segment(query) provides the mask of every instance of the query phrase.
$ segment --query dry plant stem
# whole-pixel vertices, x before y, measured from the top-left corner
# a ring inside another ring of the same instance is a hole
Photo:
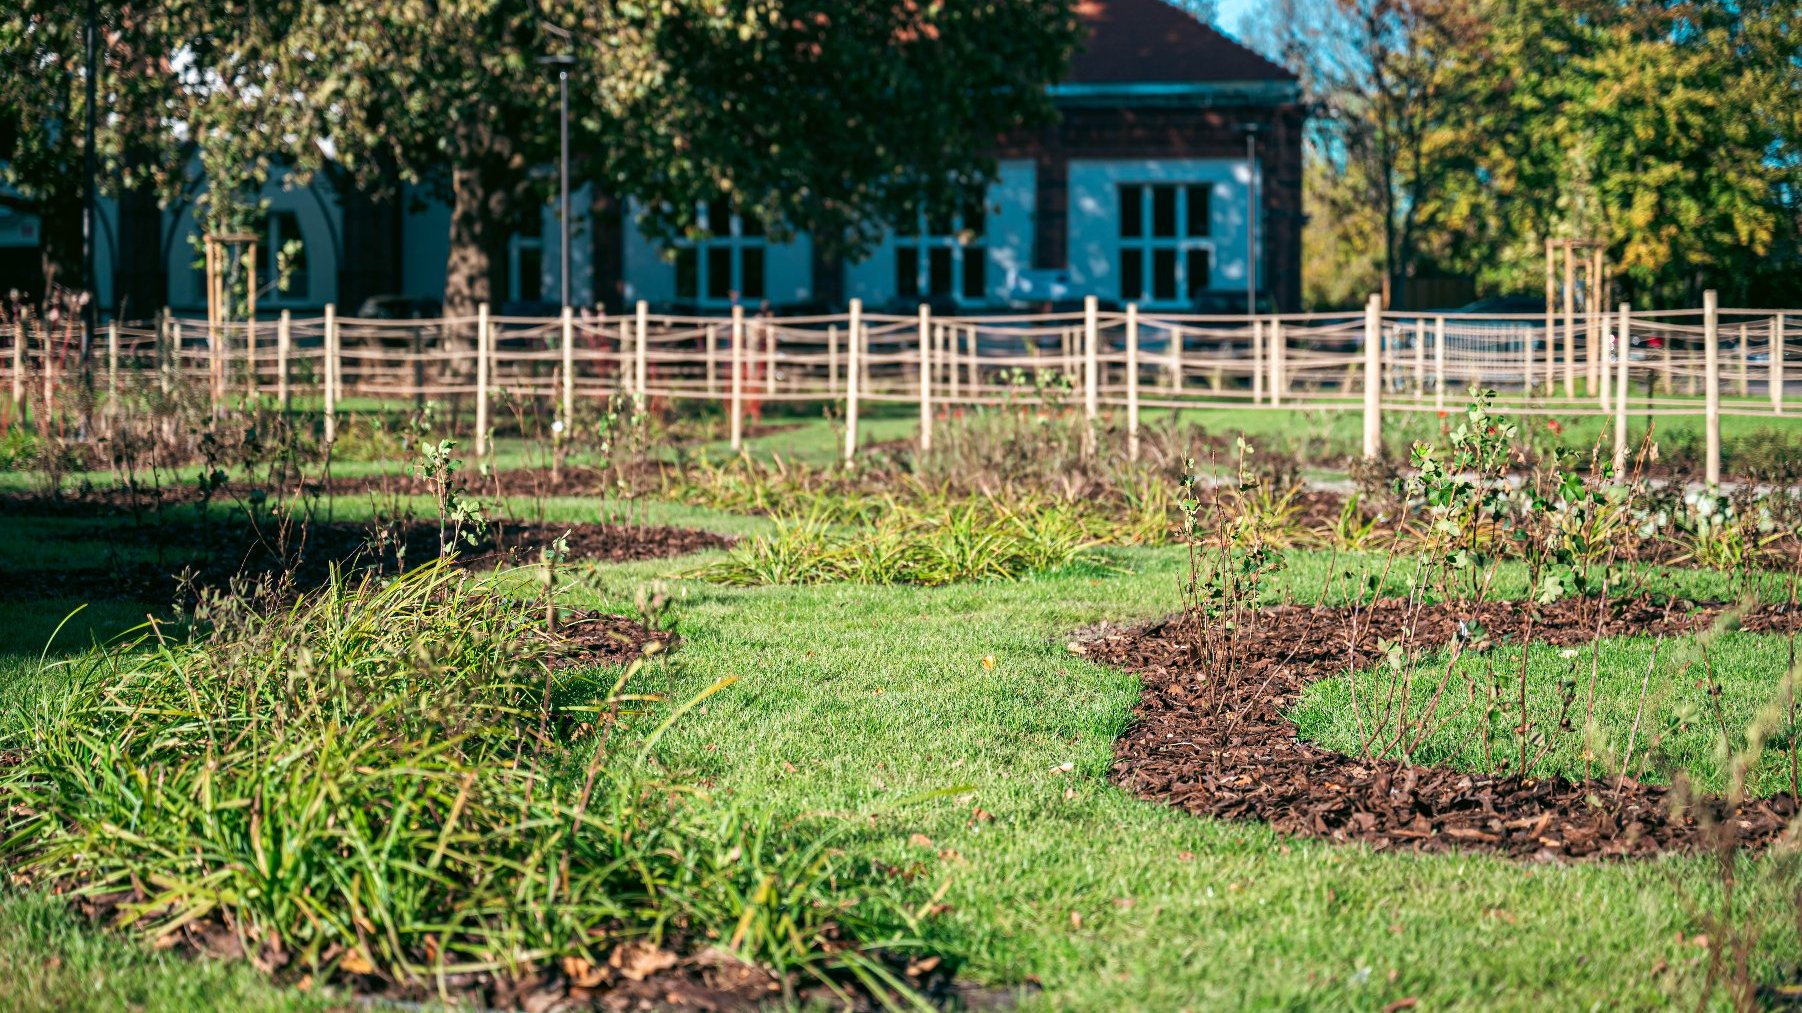
[[[1369,741],[1370,735],[1359,701],[1357,647],[1361,636],[1359,620],[1367,604],[1360,596],[1351,600],[1352,612],[1347,628],[1346,648],[1347,652],[1346,669],[1354,718],[1357,726],[1360,741]],[[1392,553],[1386,556],[1382,574],[1370,594],[1379,596],[1381,588],[1385,585],[1396,556]],[[1366,617],[1363,623],[1367,628],[1371,620]]]
[[[1628,771],[1631,767],[1631,761],[1638,729],[1643,715],[1644,705],[1651,675],[1654,669],[1663,638],[1662,633],[1655,639],[1653,651],[1649,660],[1636,707],[1635,717],[1631,727],[1626,751],[1617,780],[1616,793],[1617,801]]]

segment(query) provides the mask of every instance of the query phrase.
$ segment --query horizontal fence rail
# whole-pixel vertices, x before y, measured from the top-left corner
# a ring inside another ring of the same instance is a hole
[[[1383,412],[1443,412],[1472,386],[1494,390],[1511,411],[1566,416],[1613,416],[1621,456],[1629,398],[1634,415],[1706,415],[1710,480],[1718,480],[1719,417],[1783,415],[1786,409],[1788,331],[1802,311],[1719,308],[1711,291],[1700,309],[1638,312],[1626,306],[1523,316],[1382,311],[1375,301],[1359,312],[1226,316],[1101,309],[1091,298],[1080,313],[939,316],[923,305],[913,316],[867,312],[854,301],[846,314],[809,316],[688,316],[652,313],[642,302],[627,314],[523,318],[478,314],[425,320],[377,320],[325,315],[214,323],[162,314],[155,321],[109,324],[83,349],[78,330],[0,324],[0,373],[18,414],[34,402],[51,414],[70,383],[105,392],[108,405],[128,390],[203,389],[219,412],[239,397],[270,397],[289,408],[297,397],[322,408],[329,439],[343,399],[476,399],[478,454],[484,451],[492,403],[498,396],[536,400],[570,419],[579,400],[627,393],[654,400],[708,399],[727,405],[736,448],[747,408],[763,402],[842,402],[848,455],[856,452],[859,403],[918,403],[921,447],[930,447],[933,415],[951,406],[1078,402],[1092,419],[1103,409],[1124,409],[1133,446],[1142,409],[1216,408],[1363,411],[1366,454],[1380,450]]]

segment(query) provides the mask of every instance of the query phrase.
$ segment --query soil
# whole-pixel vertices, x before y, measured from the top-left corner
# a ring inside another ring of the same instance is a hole
[[[640,621],[619,615],[584,610],[573,612],[561,612],[550,661],[554,667],[583,667],[595,665],[623,665],[643,655],[671,652],[679,646],[680,638],[672,632],[649,628]]]
[[[1194,622],[1183,615],[1125,631],[1105,631],[1072,647],[1090,659],[1139,673],[1144,688],[1131,730],[1117,742],[1111,779],[1133,792],[1205,817],[1266,822],[1284,834],[1360,843],[1379,851],[1481,851],[1540,861],[1623,858],[1722,846],[1760,847],[1778,839],[1799,807],[1791,795],[1749,800],[1728,812],[1718,798],[1682,803],[1673,788],[1623,779],[1574,780],[1479,774],[1338,753],[1301,740],[1287,714],[1309,682],[1341,675],[1350,659],[1364,669],[1379,660],[1379,639],[1399,640],[1412,618],[1414,645],[1452,644],[1463,620],[1490,637],[1571,646],[1589,644],[1600,625],[1602,636],[1681,636],[1714,619],[1723,607],[1570,599],[1539,608],[1504,602],[1412,609],[1404,601],[1382,601],[1362,609],[1288,606],[1257,611],[1240,632],[1232,672],[1211,671],[1201,658]],[[1782,605],[1763,607],[1741,617],[1740,628],[1757,632],[1791,632],[1802,626],[1802,611]]]
[[[848,972],[827,972],[834,986],[797,973],[784,979],[701,940],[671,938],[662,947],[635,940],[619,943],[595,962],[573,956],[510,973],[464,972],[418,982],[399,982],[374,974],[357,974],[337,965],[325,982],[366,1002],[437,1005],[446,998],[462,1008],[533,1011],[658,1011],[662,1013],[715,1013],[801,1007],[869,1013],[910,1005],[903,996],[887,989],[878,997],[867,982]],[[1038,989],[1033,984],[1011,989],[979,987],[955,980],[955,963],[934,955],[874,949],[864,952],[925,1002],[942,1009],[995,1010],[1012,1008],[1020,994]],[[215,914],[190,923],[156,941],[156,946],[187,957],[247,961],[284,983],[309,990],[318,984],[286,950],[267,945],[248,950],[242,937],[223,916]],[[131,891],[104,895],[69,894],[72,908],[95,926],[109,922],[123,904],[142,902],[143,897]],[[342,950],[324,953],[326,962],[338,961]],[[850,941],[839,940],[829,945],[850,949]]]

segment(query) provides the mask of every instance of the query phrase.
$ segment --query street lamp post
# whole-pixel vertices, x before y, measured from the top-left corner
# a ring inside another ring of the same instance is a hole
[[[1260,191],[1260,177],[1257,148],[1257,136],[1261,125],[1253,122],[1243,124],[1247,145],[1247,269],[1248,315],[1255,315],[1257,311],[1258,279],[1258,240]]]
[[[86,7],[85,44],[86,77],[85,84],[84,165],[85,174],[82,228],[83,286],[87,293],[81,309],[83,323],[81,349],[83,365],[86,369],[92,336],[98,324],[97,260],[95,246],[95,226],[98,166],[96,148],[96,114],[98,61],[98,16],[96,0],[89,0]]]
[[[567,53],[540,57],[540,63],[557,67],[560,93],[560,141],[559,198],[561,307],[567,310],[571,305],[571,242],[569,172],[570,151],[569,134],[569,69],[575,58]]]

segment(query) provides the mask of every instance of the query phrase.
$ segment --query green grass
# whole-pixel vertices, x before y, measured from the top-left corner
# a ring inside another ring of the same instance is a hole
[[[1720,689],[1717,715],[1700,654],[1689,639],[1668,639],[1656,649],[1651,638],[1610,638],[1600,641],[1593,709],[1593,733],[1584,731],[1590,698],[1591,650],[1532,645],[1527,652],[1529,712],[1542,729],[1556,727],[1561,701],[1560,681],[1573,683],[1572,734],[1553,735],[1549,749],[1529,773],[1577,778],[1618,772],[1632,736],[1635,744],[1634,770],[1646,763],[1650,781],[1665,781],[1670,771],[1691,772],[1706,790],[1723,791],[1722,726],[1734,748],[1742,747],[1747,724],[1780,693],[1780,681],[1792,662],[1790,637],[1726,632],[1710,643],[1708,661]],[[1519,719],[1512,701],[1520,671],[1521,647],[1505,643],[1482,655],[1461,656],[1436,717],[1445,721],[1411,756],[1415,763],[1445,765],[1474,772],[1492,770],[1482,748],[1483,705],[1470,706],[1469,686],[1484,694],[1495,682],[1502,696],[1490,739],[1507,770],[1516,769],[1518,744],[1507,732]],[[1292,715],[1303,737],[1340,751],[1356,753],[1362,743],[1351,705],[1353,678],[1342,676],[1310,686]],[[1788,760],[1778,749],[1770,749],[1747,778],[1750,792],[1766,795],[1791,789]],[[1413,676],[1410,715],[1420,716],[1446,673],[1448,654],[1439,651],[1421,663]],[[1366,675],[1357,690],[1364,712],[1369,715],[1383,691]]]
[[[659,763],[753,810],[797,816],[846,833],[842,846],[875,855],[892,868],[896,887],[924,904],[936,894],[946,909],[926,926],[930,941],[966,958],[965,976],[991,983],[1040,980],[1046,991],[1027,1000],[1026,1009],[1378,1008],[1411,996],[1430,1009],[1648,1009],[1694,1003],[1704,951],[1678,939],[1702,930],[1692,911],[1719,899],[1706,862],[1688,859],[1548,869],[1462,854],[1409,858],[1280,837],[1258,825],[1199,820],[1129,796],[1107,783],[1113,740],[1126,726],[1138,693],[1134,677],[1077,659],[1064,648],[1070,631],[1095,622],[1149,618],[1176,607],[1183,550],[1104,549],[1105,570],[1064,571],[1027,580],[932,588],[835,584],[740,589],[676,580],[670,584],[684,649],[646,686],[682,700],[727,675],[741,681],[686,716],[658,745]],[[116,1008],[119,993],[148,1008],[310,1008],[312,997],[270,992],[237,970],[183,965],[75,929],[40,900],[20,899],[0,905],[0,967],[56,958],[66,967],[93,966],[116,990],[94,998],[81,977],[53,977],[37,987],[39,1008]],[[629,613],[636,588],[696,565],[693,559],[578,568],[591,602]],[[1744,916],[1771,928],[1756,969],[1765,976],[1799,957],[1777,900],[1743,896]],[[1708,600],[1733,596],[1731,576],[1701,572],[1654,580],[1654,589]],[[1330,565],[1325,555],[1294,553],[1282,578],[1303,601],[1320,593]],[[591,501],[550,501],[552,518],[591,517]],[[911,805],[911,796],[963,785],[970,793]],[[1497,593],[1523,594],[1521,573],[1509,568]],[[1637,675],[1625,653],[1626,674],[1609,667],[1610,685]],[[40,679],[26,660],[12,679]]]
[[[682,614],[686,644],[674,692],[729,673],[744,676],[734,692],[665,741],[664,758],[758,804],[839,813],[946,784],[975,784],[969,800],[895,817],[903,829],[932,838],[933,848],[890,848],[892,860],[931,885],[949,879],[942,939],[973,959],[968,972],[995,982],[1037,977],[1048,989],[1033,1009],[1369,1008],[1414,995],[1436,1008],[1659,1008],[1695,989],[1695,950],[1675,943],[1676,932],[1697,932],[1684,903],[1713,895],[1702,863],[1686,860],[1544,870],[1479,856],[1398,857],[1278,837],[1259,826],[1198,820],[1128,797],[1106,782],[1112,740],[1124,727],[1137,694],[1134,678],[1074,659],[1063,647],[1066,633],[1089,622],[1150,616],[1170,608],[1181,567],[1176,552],[1135,550],[1113,555],[1131,574],[1063,575],[1013,584],[921,589],[842,586],[743,590],[690,589]],[[1319,588],[1326,560],[1302,555],[1289,572],[1299,589]],[[1779,932],[1782,908],[1759,913]],[[1653,976],[1660,960],[1678,970]]]

